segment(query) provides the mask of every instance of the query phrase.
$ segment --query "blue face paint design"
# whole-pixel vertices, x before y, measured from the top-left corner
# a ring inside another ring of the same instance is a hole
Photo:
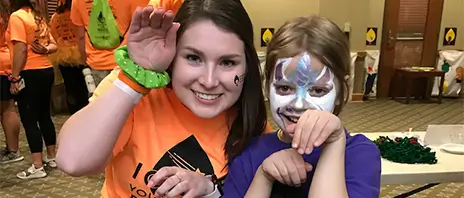
[[[315,83],[320,73],[321,72],[311,71],[311,59],[308,54],[304,53],[303,55],[299,56],[295,56],[295,57],[282,60],[281,62],[277,64],[276,69],[275,77],[278,81],[283,78],[287,81],[296,85],[297,99],[300,104],[305,99],[309,85]]]

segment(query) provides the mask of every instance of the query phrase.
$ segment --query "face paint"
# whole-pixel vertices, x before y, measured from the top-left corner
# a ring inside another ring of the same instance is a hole
[[[308,109],[320,110],[333,112],[337,92],[334,85],[334,76],[328,67],[324,66],[317,60],[312,60],[308,53],[289,58],[279,59],[277,62],[273,80],[270,86],[270,97],[271,109],[274,119],[280,128],[284,129],[288,125],[296,122],[302,113]]]
[[[235,75],[234,80],[235,85],[236,83],[236,87],[237,85],[238,87],[240,82],[241,84],[244,80],[245,74],[243,74],[239,76],[237,75]]]

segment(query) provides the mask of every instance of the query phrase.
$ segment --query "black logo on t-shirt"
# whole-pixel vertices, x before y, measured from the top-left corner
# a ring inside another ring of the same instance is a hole
[[[214,173],[213,167],[206,153],[202,148],[196,138],[192,135],[186,139],[176,145],[167,151],[160,159],[153,168],[153,169],[144,174],[144,180],[145,184],[148,184],[148,180],[161,168],[167,166],[175,166],[200,173],[200,174],[209,175]],[[152,197],[156,190],[157,189],[151,189],[151,192],[145,192],[142,187],[137,188],[134,184],[130,184],[131,195],[132,194],[131,198],[142,197]],[[139,176],[139,172],[143,164],[141,161],[135,169],[133,175],[134,180]]]

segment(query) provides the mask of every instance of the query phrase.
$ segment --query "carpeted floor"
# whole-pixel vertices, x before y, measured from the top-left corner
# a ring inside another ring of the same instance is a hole
[[[352,132],[396,131],[406,131],[411,127],[415,130],[424,130],[428,124],[464,124],[464,100],[444,99],[443,104],[425,103],[415,103],[408,105],[392,101],[370,101],[362,103],[350,103],[344,110],[341,117],[346,127]],[[6,165],[0,165],[0,198],[53,197],[69,197],[94,198],[99,197],[100,190],[104,177],[101,175],[79,178],[73,178],[66,175],[59,171],[48,169],[49,176],[43,179],[27,181],[17,179],[15,174],[26,169],[32,163],[27,155],[26,160],[18,163]],[[452,183],[450,184],[442,184],[412,196],[416,198],[429,197],[464,198],[464,183]],[[386,198],[395,196],[421,186],[422,184],[415,185],[390,185],[382,186],[382,191],[381,196]],[[55,123],[58,131],[68,116],[62,115],[54,116]],[[22,154],[27,154],[28,152],[26,141],[22,130],[20,146]],[[3,133],[0,133],[0,140],[4,139]]]

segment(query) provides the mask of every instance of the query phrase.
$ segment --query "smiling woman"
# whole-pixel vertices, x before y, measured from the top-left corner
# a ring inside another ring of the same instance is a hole
[[[221,182],[226,174],[228,162],[238,155],[251,139],[264,133],[266,122],[266,112],[261,87],[259,64],[253,43],[253,29],[251,21],[241,3],[236,0],[189,0],[184,3],[174,17],[174,12],[150,6],[138,8],[134,14],[128,35],[128,46],[117,50],[116,56],[121,69],[117,68],[99,85],[89,105],[71,117],[62,128],[57,160],[60,168],[65,172],[75,176],[86,175],[106,168],[105,184],[102,191],[102,197],[133,197],[156,194],[171,197],[183,194],[185,198],[202,197],[221,197]],[[243,76],[242,80],[235,81],[236,76]],[[161,80],[171,78],[170,84]]]

